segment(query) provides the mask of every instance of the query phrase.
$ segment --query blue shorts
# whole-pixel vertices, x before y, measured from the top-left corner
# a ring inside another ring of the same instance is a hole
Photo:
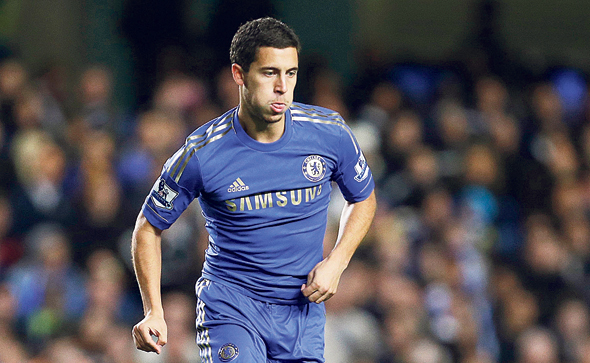
[[[309,303],[300,305],[283,305],[264,302],[245,296],[232,287],[202,278],[196,285],[197,297],[196,321],[197,331],[197,339],[202,363],[240,363],[300,363],[323,362],[325,314],[324,304]]]

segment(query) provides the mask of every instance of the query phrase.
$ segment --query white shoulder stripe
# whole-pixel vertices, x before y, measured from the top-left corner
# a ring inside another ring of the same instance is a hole
[[[348,134],[355,148],[356,155],[360,153],[360,149],[349,127],[344,123],[340,121],[324,120],[301,116],[292,114],[292,119],[295,121],[299,121],[316,123],[334,125],[338,126],[344,129]]]
[[[336,116],[340,117],[340,115],[338,112],[326,113],[321,113],[319,112],[315,109],[311,107],[307,108],[303,108],[302,106],[296,105],[292,105],[292,112],[298,112],[306,114],[311,116],[322,117],[332,117]],[[311,110],[315,111],[317,112],[311,112],[313,111]]]
[[[224,132],[207,139],[207,141],[197,146],[192,147],[188,156],[184,161],[178,172],[174,178],[174,171],[172,172],[170,176],[173,177],[176,183],[178,183],[189,161],[195,153],[198,150],[202,148],[210,143],[220,139],[228,133],[232,129],[230,128]],[[187,150],[188,152],[188,147]]]
[[[231,129],[233,113],[228,115],[218,123],[214,123],[208,127],[208,128],[203,134],[191,136],[186,139],[185,146],[173,155],[172,160],[169,164],[167,171],[170,172],[170,176],[174,178],[177,183],[188,161],[195,151],[227,134]],[[220,131],[224,131],[223,133],[219,134]]]

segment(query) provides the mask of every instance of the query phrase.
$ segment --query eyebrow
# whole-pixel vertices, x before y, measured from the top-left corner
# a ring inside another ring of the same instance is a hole
[[[261,67],[260,70],[263,71],[268,70],[279,71],[281,70],[277,67],[269,66],[265,67]],[[297,67],[294,67],[287,69],[287,72],[294,71],[294,70],[297,71],[300,69],[296,66]]]

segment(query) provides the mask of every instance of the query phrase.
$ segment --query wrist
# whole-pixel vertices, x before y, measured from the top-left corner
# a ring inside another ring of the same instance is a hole
[[[149,309],[146,309],[144,314],[147,318],[148,316],[152,317],[155,317],[164,318],[164,313],[163,308],[159,307],[160,308],[155,308],[153,307]]]
[[[346,254],[341,252],[336,249],[335,249],[331,251],[331,252],[327,257],[326,259],[331,263],[333,263],[339,266],[342,271],[344,271],[347,267],[350,261],[350,257]]]

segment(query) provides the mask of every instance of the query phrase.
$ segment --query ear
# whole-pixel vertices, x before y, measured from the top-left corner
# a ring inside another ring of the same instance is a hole
[[[245,73],[243,69],[239,64],[233,63],[231,67],[232,75],[235,82],[238,86],[240,86],[244,85],[245,81]]]

